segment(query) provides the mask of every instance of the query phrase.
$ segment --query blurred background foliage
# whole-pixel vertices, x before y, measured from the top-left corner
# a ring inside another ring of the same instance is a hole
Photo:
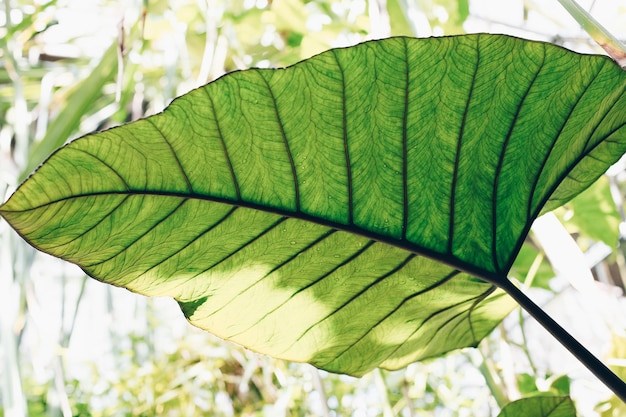
[[[515,311],[476,349],[468,349],[393,372],[375,371],[359,379],[325,373],[306,365],[273,360],[219,340],[186,324],[175,303],[166,299],[148,299],[87,279],[80,270],[30,249],[4,222],[0,222],[0,416],[379,416],[495,416],[505,404],[527,395],[571,395],[581,416],[625,416],[625,407],[521,311]],[[555,43],[583,52],[602,53],[555,1],[411,0],[2,0],[0,10],[0,191],[3,200],[45,157],[67,140],[161,111],[173,98],[231,71],[252,67],[277,67],[289,65],[327,49],[392,35],[435,36],[475,32],[506,33]],[[511,273],[539,303],[586,345],[624,376],[626,371],[625,237],[624,183],[626,162],[621,162],[594,187],[534,227]],[[626,38],[626,2],[622,0],[580,1],[618,37]]]

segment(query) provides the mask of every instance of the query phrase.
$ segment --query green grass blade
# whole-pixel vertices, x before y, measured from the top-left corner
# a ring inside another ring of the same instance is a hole
[[[626,46],[605,28],[574,0],[558,0],[561,4],[591,37],[624,69],[626,69]]]
[[[114,79],[117,69],[117,53],[118,45],[116,39],[105,52],[103,56],[90,75],[76,85],[68,97],[65,106],[49,125],[45,135],[42,140],[34,145],[31,150],[27,165],[23,171],[21,176],[22,180],[29,174],[53,151],[64,144],[78,129],[81,120],[87,109],[92,107],[95,101],[102,96],[103,87]]]

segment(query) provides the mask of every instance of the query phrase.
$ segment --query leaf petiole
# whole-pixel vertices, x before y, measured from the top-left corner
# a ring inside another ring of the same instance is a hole
[[[626,383],[622,380],[612,371],[554,320],[540,307],[536,304],[515,285],[510,280],[504,280],[498,284],[504,290],[528,312],[532,316],[553,336],[581,362],[622,401],[626,402]]]

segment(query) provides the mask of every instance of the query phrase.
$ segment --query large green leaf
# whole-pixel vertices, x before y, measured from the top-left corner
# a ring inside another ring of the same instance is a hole
[[[76,140],[58,151],[0,208],[0,212],[32,246],[80,265],[91,277],[144,294],[173,296],[192,323],[255,350],[290,360],[308,361],[323,369],[359,375],[377,366],[395,368],[460,347],[476,345],[512,308],[512,300],[499,290],[531,224],[540,211],[561,205],[583,190],[626,151],[626,75],[607,58],[576,54],[551,45],[491,34],[425,39],[394,38],[326,52],[286,69],[235,72],[175,100],[164,113],[131,124]]]
[[[537,397],[524,398],[513,402],[504,407],[498,417],[576,417],[576,412],[573,401],[568,397],[544,396],[535,396]]]

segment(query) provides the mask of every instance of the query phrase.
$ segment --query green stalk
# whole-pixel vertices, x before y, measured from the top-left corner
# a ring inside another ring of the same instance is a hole
[[[524,317],[523,313],[523,309],[518,309],[519,313],[519,322],[522,339],[522,343],[521,348],[526,356],[532,371],[535,378],[538,376],[538,371],[536,366],[532,358],[532,356],[528,348],[528,340],[525,329]]]
[[[544,311],[521,291],[509,280],[504,280],[498,284],[504,290],[512,297],[532,316],[567,349],[619,398],[626,403],[626,383],[622,380],[587,349],[573,337]]]
[[[574,0],[558,0],[559,2],[593,39],[606,51],[609,56],[619,64],[622,68],[626,70],[626,46],[605,28]]]
[[[311,372],[314,385],[315,389],[318,393],[320,397],[319,405],[321,406],[322,412],[322,417],[330,417],[331,413],[328,404],[327,397],[320,374],[319,370],[315,368],[311,368]]]
[[[478,368],[485,379],[486,384],[497,404],[501,409],[510,402],[509,398],[502,387],[503,383],[499,375],[488,362],[488,358],[479,347],[479,350],[481,357],[481,362]]]
[[[387,385],[380,368],[376,368],[373,373],[374,378],[374,382],[382,399],[383,417],[393,417],[393,410],[389,401]]]
[[[535,365],[529,350],[528,349],[528,340],[526,335],[523,311],[520,307],[519,312],[519,322],[522,339],[522,345],[520,346],[526,356],[535,378],[538,376],[537,368]],[[540,251],[534,260],[526,276],[524,283],[524,288],[530,288],[545,257],[544,253]]]
[[[27,399],[22,384],[22,380],[19,353],[19,336],[15,329],[15,324],[23,313],[18,301],[22,296],[24,288],[21,284],[20,275],[26,263],[25,259],[19,252],[24,250],[24,246],[15,241],[14,235],[5,232],[6,228],[0,225],[0,240],[1,244],[0,259],[0,301],[3,308],[3,313],[0,317],[0,348],[3,352],[0,363],[0,393],[2,400],[2,405],[6,416],[24,417],[28,416],[27,407]]]
[[[413,407],[409,392],[408,382],[406,378],[406,374],[405,372],[401,387],[403,398],[406,405],[406,410],[408,417],[416,417]],[[398,406],[396,403],[396,407],[394,407],[395,414],[398,415],[400,414],[400,410],[396,410]]]

